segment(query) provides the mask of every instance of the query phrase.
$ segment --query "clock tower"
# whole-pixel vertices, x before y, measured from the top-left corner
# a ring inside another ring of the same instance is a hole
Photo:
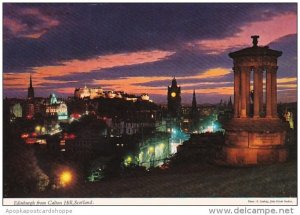
[[[170,86],[168,86],[168,112],[171,117],[180,117],[181,107],[181,89],[178,85],[177,87],[177,82],[175,78],[175,76],[172,81],[172,85]]]

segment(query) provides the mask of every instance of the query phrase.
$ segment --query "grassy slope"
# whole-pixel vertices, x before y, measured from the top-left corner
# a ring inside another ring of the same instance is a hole
[[[295,197],[297,194],[297,166],[296,161],[292,162],[291,161],[283,164],[277,164],[266,166],[239,168],[230,168],[206,164],[196,165],[180,166],[164,171],[155,171],[145,175],[134,177],[130,177],[80,185],[68,190],[52,191],[41,194],[36,197]]]

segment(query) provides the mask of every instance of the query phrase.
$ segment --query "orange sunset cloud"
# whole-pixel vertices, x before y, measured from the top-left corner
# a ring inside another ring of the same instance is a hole
[[[150,77],[138,76],[136,77],[124,77],[120,79],[111,80],[109,79],[94,80],[91,84],[102,86],[100,85],[108,86],[112,89],[117,90],[124,90],[129,93],[142,93],[147,91],[148,94],[165,95],[167,86],[162,86],[152,87],[142,85],[150,82],[161,81],[169,81],[171,77],[167,76],[154,76]],[[205,71],[196,75],[186,76],[177,76],[176,78],[178,81],[183,80],[187,80],[191,79],[195,80],[199,80],[199,83],[189,84],[178,84],[181,86],[195,86],[201,83],[201,79],[220,77],[224,76],[230,73],[230,70],[225,68],[214,68]],[[221,90],[215,90],[215,88],[210,89],[203,89],[203,93],[205,91],[208,93],[212,92],[217,93],[223,94],[225,89],[217,88]],[[219,85],[219,82],[214,83]],[[207,83],[206,81],[202,83]]]
[[[241,27],[240,32],[236,33],[234,36],[221,39],[213,39],[203,40],[191,42],[186,45],[189,47],[196,47],[206,52],[213,55],[222,53],[233,47],[246,47],[250,45],[249,41],[252,34],[260,35],[259,44],[262,45],[266,45],[275,40],[287,35],[297,33],[297,15],[292,13],[288,13],[274,17],[270,20],[266,21],[259,21],[253,22]]]
[[[28,82],[30,75],[30,73],[4,73],[3,76],[3,85],[5,89],[26,89],[28,86],[29,82]],[[48,84],[52,84],[69,83],[73,83],[78,81],[66,81],[54,80],[50,80],[34,78],[33,83],[35,87],[39,87],[43,84],[47,83]]]
[[[40,78],[52,76],[64,76],[77,73],[90,72],[97,70],[113,68],[114,67],[128,66],[155,62],[160,61],[169,57],[176,53],[169,51],[153,50],[151,51],[144,51],[124,53],[99,56],[84,60],[78,60],[76,59],[68,61],[60,62],[59,65],[47,66],[38,67],[34,67],[33,70],[36,76]]]
[[[34,78],[35,86],[39,86],[46,83],[64,83],[56,80],[48,80],[47,78],[55,76],[61,77],[70,75],[78,73],[88,73],[96,70],[107,69],[109,68],[125,66],[156,62],[167,58],[175,53],[175,52],[156,50],[150,51],[143,51],[127,53],[105,55],[92,58],[84,60],[79,60],[75,59],[69,61],[59,62],[59,65],[48,66],[34,67],[32,69],[32,73]],[[7,88],[26,88],[28,84],[28,78],[30,73],[26,72],[22,73],[4,73],[4,87]]]
[[[295,82],[296,84],[297,80],[297,77],[288,77],[284,78],[277,78],[277,83],[284,83]]]

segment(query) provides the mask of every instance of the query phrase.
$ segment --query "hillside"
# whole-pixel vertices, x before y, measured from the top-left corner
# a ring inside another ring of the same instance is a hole
[[[290,161],[283,164],[277,164],[265,166],[237,168],[233,168],[218,166],[210,164],[179,166],[166,170],[155,170],[144,175],[135,176],[92,183],[81,184],[69,189],[50,191],[33,195],[36,197],[296,197],[297,193],[297,166],[296,161]]]

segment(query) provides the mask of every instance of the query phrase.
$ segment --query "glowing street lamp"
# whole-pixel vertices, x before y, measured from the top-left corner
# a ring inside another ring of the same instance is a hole
[[[46,129],[47,128],[43,127],[41,129],[42,133],[45,133]]]
[[[153,146],[150,146],[148,149],[148,153],[151,154],[153,154],[155,150]]]
[[[35,128],[36,131],[39,132],[41,131],[41,126],[37,125]]]
[[[128,155],[127,162],[129,162],[129,164],[132,160],[133,159],[129,156]]]
[[[67,170],[63,171],[60,175],[60,182],[62,186],[66,186],[72,182],[73,177],[71,172]]]
[[[125,166],[129,166],[132,162],[132,157],[130,156],[128,156],[125,160],[124,162]]]

